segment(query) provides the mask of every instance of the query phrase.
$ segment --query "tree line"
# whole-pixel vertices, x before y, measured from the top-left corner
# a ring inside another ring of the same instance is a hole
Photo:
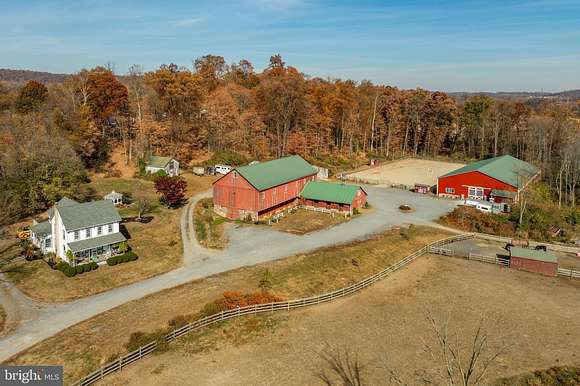
[[[345,159],[376,157],[392,159],[406,156],[433,157],[473,160],[504,154],[510,154],[539,166],[544,180],[552,189],[551,195],[563,205],[574,205],[580,171],[580,108],[578,102],[566,103],[550,99],[531,102],[498,100],[485,95],[475,95],[459,102],[444,92],[419,89],[405,90],[370,82],[310,77],[284,62],[280,55],[272,56],[267,67],[258,73],[247,59],[228,65],[222,56],[208,55],[193,60],[191,68],[170,64],[148,72],[134,64],[123,77],[116,76],[110,66],[97,67],[68,76],[63,82],[45,85],[32,80],[20,89],[0,84],[1,131],[3,156],[0,161],[0,176],[3,188],[30,179],[40,188],[31,200],[42,206],[54,200],[51,191],[82,180],[85,168],[97,169],[107,164],[113,147],[122,146],[127,164],[150,154],[172,155],[185,164],[201,154],[230,149],[258,159],[274,158],[290,154],[299,154],[309,159],[330,163]],[[66,152],[68,163],[56,158],[47,162],[53,166],[44,172],[21,170],[28,161],[36,166],[35,157],[63,157]],[[38,156],[40,148],[54,149],[56,141],[62,150],[60,155],[45,152]],[[71,165],[81,165],[79,172],[65,178]]]

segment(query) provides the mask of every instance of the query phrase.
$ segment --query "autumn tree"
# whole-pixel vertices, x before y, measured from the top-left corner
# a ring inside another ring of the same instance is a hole
[[[116,77],[111,70],[101,67],[97,67],[88,73],[87,84],[88,94],[87,103],[91,108],[93,116],[97,123],[101,123],[113,115],[121,109],[125,109],[128,101],[128,92],[126,86],[121,83]]]
[[[48,90],[44,84],[34,81],[29,81],[21,90],[15,102],[15,107],[17,112],[24,114],[34,111],[37,111],[40,107],[46,100],[48,95]]]
[[[214,55],[205,55],[205,56],[195,59],[193,64],[196,71],[196,74],[200,76],[204,89],[208,92],[212,92],[219,86],[222,81],[224,76],[228,70],[228,68],[223,57]]]
[[[178,176],[171,177],[169,176],[160,176],[155,179],[155,188],[157,193],[161,195],[160,201],[170,208],[180,206],[185,200],[185,193],[187,189],[187,184],[185,180]]]

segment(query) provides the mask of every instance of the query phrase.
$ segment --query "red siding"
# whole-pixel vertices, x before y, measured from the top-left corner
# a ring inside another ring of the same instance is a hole
[[[558,263],[554,262],[547,262],[534,260],[523,258],[516,256],[511,256],[510,261],[510,268],[514,268],[520,270],[552,276],[557,276]]]
[[[357,194],[357,195],[353,201],[352,206],[354,208],[359,208],[364,206],[367,200],[367,193],[361,189],[359,189],[360,194]]]
[[[437,187],[437,193],[441,196],[453,196],[459,198],[468,198],[468,186],[484,188],[484,198],[488,200],[492,189],[496,189],[517,192],[517,188],[488,176],[478,171],[474,171],[457,175],[445,177],[439,177]],[[455,193],[447,193],[445,188],[453,188]]]
[[[240,175],[232,171],[217,181],[213,185],[213,196],[214,204],[218,212],[221,207],[225,213],[220,213],[232,219],[243,218],[249,214],[255,219],[259,215],[267,214],[272,208],[277,209],[285,206],[284,204],[297,198],[307,182],[315,179],[316,173],[312,175],[277,186],[263,191],[259,191]]]

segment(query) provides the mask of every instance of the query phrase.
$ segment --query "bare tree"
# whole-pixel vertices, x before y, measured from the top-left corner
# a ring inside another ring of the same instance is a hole
[[[484,325],[485,321],[483,314],[477,323],[473,336],[469,339],[462,339],[458,330],[451,332],[449,327],[450,317],[436,317],[429,311],[426,318],[436,339],[433,344],[426,343],[426,350],[436,362],[441,363],[441,373],[436,376],[437,380],[433,380],[426,377],[424,381],[434,385],[443,382],[449,385],[474,386],[481,385],[490,367],[507,348],[504,343],[497,348],[492,347],[490,337]]]
[[[364,384],[362,375],[364,367],[361,363],[356,353],[352,353],[346,347],[332,346],[329,345],[319,354],[325,364],[326,370],[324,369],[317,374],[318,378],[324,382],[327,386],[361,386]]]
[[[145,214],[150,213],[153,208],[153,206],[150,200],[144,199],[138,199],[136,202],[136,207],[138,214],[138,220],[140,221]]]

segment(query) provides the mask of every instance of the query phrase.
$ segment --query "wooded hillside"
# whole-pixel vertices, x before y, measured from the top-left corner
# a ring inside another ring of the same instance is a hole
[[[128,163],[150,154],[173,155],[185,165],[196,156],[222,150],[235,151],[257,159],[273,158],[289,154],[300,154],[308,159],[331,163],[370,157],[395,158],[407,156],[446,157],[468,160],[480,159],[502,154],[510,154],[539,166],[553,198],[564,204],[574,205],[580,174],[580,106],[578,102],[565,102],[552,98],[541,99],[532,104],[498,99],[485,95],[474,95],[458,102],[447,94],[419,89],[405,90],[364,81],[313,78],[286,64],[279,55],[272,56],[266,69],[258,74],[250,62],[244,60],[228,65],[221,56],[208,55],[193,60],[193,69],[170,64],[144,74],[140,66],[134,66],[120,79],[109,69],[100,67],[70,75],[61,83],[30,82],[21,88],[0,87],[1,141],[0,175],[3,195],[17,195],[18,210],[28,213],[48,204],[83,178],[83,173],[70,173],[71,165],[81,164],[88,168],[100,168],[108,162],[112,148],[121,145]],[[61,149],[53,154],[47,149]]]

